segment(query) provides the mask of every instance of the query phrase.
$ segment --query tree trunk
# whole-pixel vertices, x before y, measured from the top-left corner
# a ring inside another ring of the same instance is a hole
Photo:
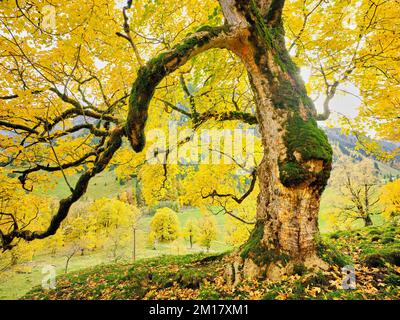
[[[67,258],[66,261],[64,272],[66,275],[68,272],[68,270],[70,261],[75,254],[75,252],[72,253],[72,254],[66,257]]]
[[[374,225],[373,224],[370,214],[370,196],[370,185],[366,184],[364,184],[364,188],[365,204],[365,217],[364,219],[365,227],[370,226]]]
[[[257,223],[248,241],[240,250],[238,264],[246,276],[251,277],[263,275],[272,279],[279,278],[283,273],[287,273],[296,264],[302,263],[308,266],[323,265],[316,255],[316,237],[318,233],[317,221],[321,194],[325,187],[331,171],[332,151],[325,134],[317,127],[315,107],[309,98],[297,67],[292,61],[285,46],[281,16],[284,0],[254,0],[248,1],[228,0],[221,2],[224,14],[229,24],[245,25],[247,29],[238,43],[232,49],[246,65],[257,105],[257,116],[260,128],[264,150],[264,157],[258,169],[260,189],[257,210]]]
[[[14,252],[16,251],[11,251],[10,265],[12,266],[16,266],[18,263],[18,255]]]
[[[370,216],[368,214],[364,219],[363,217],[365,227],[372,226],[373,224],[373,222]]]
[[[140,182],[137,175],[136,174],[132,176],[134,188],[134,195],[136,204],[139,208],[145,206],[143,196],[141,190]]]
[[[136,261],[136,228],[133,228],[133,261]]]

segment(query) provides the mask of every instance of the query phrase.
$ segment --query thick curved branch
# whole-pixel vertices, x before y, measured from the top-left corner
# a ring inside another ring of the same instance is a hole
[[[98,137],[104,137],[108,136],[108,132],[104,130],[102,130],[91,124],[85,123],[86,124],[82,124],[74,126],[52,136],[49,138],[58,138],[62,136],[63,136],[83,130],[89,130],[90,133]]]
[[[59,122],[63,120],[72,116],[79,115],[91,117],[97,119],[109,121],[114,123],[118,123],[118,119],[112,116],[107,114],[107,111],[103,112],[98,112],[91,109],[83,106],[76,100],[72,98],[67,95],[62,93],[56,88],[50,88],[49,90],[53,92],[63,101],[73,106],[74,107],[65,111],[58,117],[53,120],[53,126]]]
[[[38,165],[29,169],[23,170],[16,170],[12,172],[15,173],[23,175],[18,179],[21,181],[26,181],[28,175],[34,172],[42,171],[51,172],[55,172],[72,168],[79,166],[87,162],[87,160],[91,157],[95,157],[104,150],[101,148],[96,151],[90,152],[86,154],[80,158],[74,161],[59,165],[60,166],[46,166],[38,164]]]
[[[94,119],[107,121],[118,124],[118,119],[109,114],[110,110],[102,111],[93,106],[83,106],[79,101],[72,98],[67,95],[62,93],[55,87],[53,88],[49,88],[48,90],[54,93],[64,102],[71,105],[73,107],[62,112],[61,114],[50,120],[40,118],[36,118],[43,123],[45,127],[45,133],[51,131],[56,125],[65,120],[79,116],[89,117]],[[60,136],[75,132],[84,129],[89,129],[91,133],[97,136],[106,136],[107,133],[96,128],[90,124],[83,124],[64,131]],[[40,135],[36,128],[31,128],[25,125],[13,123],[2,120],[0,120],[0,126],[16,130],[21,130],[31,134]],[[19,98],[19,95],[12,95],[4,97],[0,97],[0,100],[9,100]],[[123,102],[127,97],[125,96],[112,104],[109,109],[111,109],[115,106]],[[34,94],[40,94],[44,92],[43,90],[36,90],[31,93]]]
[[[14,94],[16,95],[1,96],[0,95],[0,100],[10,100],[15,99],[19,97],[19,95]]]
[[[252,114],[244,112],[237,111],[219,112],[221,113],[214,111],[207,111],[209,112],[205,112],[198,115],[198,122],[203,122],[212,119],[219,121],[230,121],[239,120],[250,125],[258,124],[258,121],[256,116]]]
[[[326,88],[326,97],[324,101],[323,108],[323,113],[319,114],[318,113],[315,117],[317,121],[324,121],[328,120],[331,114],[330,105],[330,104],[332,100],[335,96],[338,88],[341,83],[347,80],[349,76],[353,71],[356,67],[349,68],[351,69],[346,70],[343,76],[340,80],[336,80],[333,84],[330,84],[327,79],[326,75],[323,69],[322,64],[321,66],[321,72],[323,76],[325,82]]]
[[[16,99],[20,97],[18,94],[14,94],[12,95],[4,96],[0,96],[0,100],[11,100]],[[43,90],[34,90],[30,93],[35,94],[39,94],[43,92]]]
[[[197,126],[202,123],[206,121],[211,119],[219,121],[230,121],[239,120],[243,122],[248,124],[253,125],[258,123],[256,116],[250,113],[238,111],[216,112],[218,111],[207,111],[202,113],[196,114],[195,118],[192,113],[182,109],[167,101],[166,100],[157,98],[157,100],[162,102],[168,107],[186,116],[191,119],[195,119],[195,125]]]
[[[145,145],[144,129],[147,121],[149,104],[159,83],[168,75],[182,66],[193,57],[211,48],[227,48],[231,39],[237,37],[234,30],[227,26],[221,27],[204,27],[194,34],[185,39],[182,43],[176,46],[172,49],[147,62],[147,64],[139,70],[137,78],[133,85],[130,96],[129,106],[129,110],[126,127],[126,133],[133,149],[137,152],[141,152]]]

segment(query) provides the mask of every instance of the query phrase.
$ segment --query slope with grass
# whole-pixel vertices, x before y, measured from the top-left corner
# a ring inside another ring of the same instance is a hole
[[[51,265],[55,267],[57,275],[64,273],[66,258],[61,252],[55,255],[49,254],[45,254],[35,255],[32,261],[19,264],[10,270],[2,272],[0,279],[0,299],[18,299],[33,287],[39,285],[43,279],[42,268],[46,265]],[[201,247],[195,243],[192,249],[189,246],[189,239],[181,237],[172,243],[158,243],[155,250],[145,244],[148,236],[150,223],[152,216],[146,214],[140,221],[138,230],[136,234],[137,243],[136,252],[137,259],[144,259],[162,255],[168,255],[172,254],[179,255],[206,251],[206,249]],[[88,251],[83,255],[78,254],[71,259],[69,263],[69,271],[76,271],[89,268],[106,263],[110,263],[115,262],[113,257],[109,251],[105,250],[98,250],[94,252]],[[225,241],[225,217],[222,215],[217,215],[217,239],[213,240],[210,249],[210,253],[223,252],[232,248]],[[202,217],[200,210],[195,208],[186,208],[177,213],[181,229],[182,230],[189,219],[197,219]],[[119,261],[132,262],[133,244],[119,249],[118,256]]]
[[[360,229],[352,232],[338,232],[322,237],[319,247],[319,255],[330,264],[330,269],[325,271],[311,272],[300,265],[295,268],[295,274],[287,277],[276,283],[261,279],[250,281],[243,281],[234,287],[225,282],[224,273],[225,259],[229,259],[229,253],[209,255],[203,253],[180,256],[165,256],[141,260],[131,264],[117,264],[98,266],[58,277],[56,290],[45,291],[37,286],[22,298],[25,299],[400,299],[400,227],[388,226],[380,226]],[[355,266],[357,286],[356,290],[346,290],[342,288],[343,275],[341,269],[345,265]]]

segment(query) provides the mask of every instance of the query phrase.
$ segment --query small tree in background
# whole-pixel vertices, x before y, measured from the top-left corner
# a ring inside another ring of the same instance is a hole
[[[217,239],[217,223],[215,217],[210,215],[208,215],[198,220],[198,232],[196,241],[203,247],[207,249],[207,253],[208,252],[211,246],[212,241]]]
[[[188,238],[191,250],[193,247],[193,245],[196,241],[196,237],[199,231],[198,230],[197,222],[193,219],[189,219],[186,223],[184,229],[183,235]]]
[[[332,175],[331,180],[332,186],[338,190],[339,196],[333,199],[334,206],[338,208],[338,221],[345,223],[352,223],[358,220],[362,220],[365,226],[369,226],[373,225],[372,216],[382,213],[379,209],[379,193],[378,195],[379,176],[373,162],[369,159],[365,159],[360,162],[355,163],[349,158],[342,157],[338,160]]]
[[[66,220],[62,230],[64,246],[63,247],[62,254],[65,256],[66,260],[64,271],[67,274],[71,259],[79,253],[83,253],[85,249],[88,249],[95,246],[96,238],[97,237],[93,237],[89,229],[90,227],[90,222],[84,217],[77,216],[75,217],[71,217],[71,219]]]
[[[147,245],[150,249],[155,250],[156,250],[156,236],[154,232],[152,231],[150,232],[149,233],[147,239]]]
[[[171,209],[167,208],[159,208],[156,212],[150,224],[150,234],[153,233],[156,241],[163,242],[169,242],[173,241],[177,239],[179,234],[179,221],[176,212]]]
[[[400,178],[383,186],[381,190],[382,195],[381,196],[382,203],[384,207],[384,215],[386,219],[395,224],[400,224]]]
[[[116,260],[120,258],[119,254],[122,248],[128,247],[132,239],[132,231],[137,229],[139,220],[141,215],[140,210],[134,206],[122,201],[114,199],[101,198],[103,199],[96,200],[89,208],[93,222],[93,228],[97,238],[98,238],[98,245],[103,246],[109,249],[113,260]],[[133,251],[135,251],[135,242]]]
[[[142,212],[138,209],[137,208],[137,202],[135,196],[134,198],[133,188],[128,188],[127,190],[118,195],[118,200],[119,200],[130,205],[134,208],[136,209],[134,213],[131,217],[130,216],[131,220],[129,223],[131,225],[133,234],[133,259],[135,262],[136,258],[136,247],[137,240],[136,242],[138,228],[140,219],[142,215]]]

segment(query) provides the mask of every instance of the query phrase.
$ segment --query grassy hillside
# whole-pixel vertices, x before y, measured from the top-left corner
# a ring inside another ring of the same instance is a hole
[[[351,232],[340,232],[324,236],[319,245],[319,255],[331,264],[330,270],[308,273],[301,265],[296,270],[296,274],[276,283],[261,280],[255,281],[242,281],[235,289],[226,284],[224,278],[224,261],[227,255],[207,255],[203,253],[180,256],[165,256],[142,260],[132,264],[117,264],[98,266],[58,277],[56,290],[44,291],[38,286],[23,297],[25,299],[400,299],[400,227],[383,226],[366,228]],[[355,265],[357,288],[353,290],[342,290],[342,275],[340,268],[347,264]]]
[[[105,197],[110,198],[116,197],[129,186],[125,185],[121,185],[119,182],[117,177],[113,171],[107,171],[99,174],[93,178],[92,178],[87,191],[83,197],[83,201],[90,199],[93,200]],[[53,197],[59,199],[63,198],[69,195],[70,191],[68,187],[63,178],[55,178],[49,174],[49,178],[52,183],[49,185],[54,185],[54,187],[50,189],[42,190],[38,190],[37,193],[40,194]],[[68,177],[68,182],[72,185],[74,185],[80,177],[79,174],[77,174]]]
[[[66,257],[59,254],[55,256],[48,254],[42,254],[34,257],[32,262],[18,266],[14,269],[8,272],[6,276],[0,278],[0,299],[16,299],[20,297],[33,287],[40,284],[43,276],[41,272],[44,265],[52,265],[56,267],[57,276],[63,274],[66,261]],[[137,248],[136,252],[138,260],[162,255],[199,253],[206,250],[195,244],[192,250],[190,249],[188,240],[181,238],[173,243],[157,244],[155,250],[146,246],[146,239],[149,231],[149,227],[152,216],[145,216],[141,219],[137,237]],[[83,269],[94,266],[113,262],[113,258],[108,251],[98,251],[93,253],[89,252],[82,256],[78,254],[72,258],[69,264],[69,271],[74,271]],[[225,216],[221,215],[216,216],[218,229],[217,238],[211,245],[210,252],[214,253],[232,249],[224,241],[225,234],[224,229]],[[181,229],[183,229],[187,220],[202,217],[199,209],[191,208],[182,211],[178,213]],[[122,261],[132,262],[133,246],[121,248],[119,254]]]

